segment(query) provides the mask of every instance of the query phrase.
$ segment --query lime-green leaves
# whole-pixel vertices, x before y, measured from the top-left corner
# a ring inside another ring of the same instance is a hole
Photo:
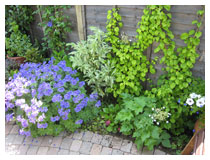
[[[183,41],[184,40],[188,38],[189,36],[189,34],[187,33],[182,33],[180,37]]]

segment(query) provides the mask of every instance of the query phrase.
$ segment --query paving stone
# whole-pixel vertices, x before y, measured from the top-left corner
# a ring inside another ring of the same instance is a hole
[[[51,145],[53,140],[53,137],[51,136],[45,136],[41,144],[41,146],[46,146],[47,147]]]
[[[16,144],[22,144],[25,137],[26,136],[20,135],[16,135],[14,141],[11,143]]]
[[[16,136],[17,135],[12,135],[10,134],[6,136],[5,141],[6,146],[7,145],[12,144],[12,143],[14,140]]]
[[[123,140],[121,138],[117,137],[113,137],[112,142],[111,144],[112,148],[116,149],[120,149],[121,145]]]
[[[59,146],[63,149],[68,149],[69,150],[73,140],[67,137],[63,139],[61,145]]]
[[[64,137],[62,136],[67,136],[67,132],[65,131],[63,131],[61,132],[60,133],[58,136]]]
[[[166,155],[166,153],[158,149],[155,149],[154,154],[155,155]]]
[[[126,152],[130,152],[133,142],[128,140],[123,140],[122,145],[120,149],[122,151]]]
[[[33,138],[32,141],[32,145],[35,145],[40,146],[43,141],[44,137],[42,135],[41,137]]]
[[[49,147],[39,147],[37,154],[38,155],[46,155],[48,151]]]
[[[75,134],[71,133],[67,133],[66,136],[68,138],[73,138],[73,135]]]
[[[23,144],[32,144],[34,140],[35,139],[31,136],[29,136],[25,138],[23,142]]]
[[[151,151],[146,148],[148,147],[144,147],[142,151],[142,155],[153,155],[154,150],[153,152],[153,150]]]
[[[130,153],[124,152],[124,155],[133,155]]]
[[[71,152],[72,151],[78,152],[81,146],[82,142],[83,141],[77,140],[73,140],[72,144],[70,148]]]
[[[107,135],[105,135],[102,140],[101,145],[106,146],[106,147],[110,146],[111,142],[112,142],[113,136]]]
[[[102,149],[102,145],[97,144],[93,144],[92,148],[90,152],[90,155],[100,155]]]
[[[77,140],[81,140],[83,136],[84,132],[75,132],[73,135],[73,140],[76,139]]]
[[[38,150],[38,146],[33,146],[29,145],[29,148],[27,152],[27,155],[36,155],[36,154]]]
[[[29,145],[20,145],[19,150],[18,148],[19,152],[18,154],[22,155],[26,155],[27,152],[29,148]]]
[[[5,125],[5,134],[8,135],[12,129],[13,127],[13,125]]]
[[[93,132],[88,131],[86,132],[85,132],[83,137],[82,138],[83,141],[87,141],[90,142],[94,134]]]
[[[5,123],[7,124],[5,125],[15,125],[17,123],[14,121],[10,121]]]
[[[113,155],[123,155],[123,152],[119,150],[115,149],[113,149],[112,154]]]
[[[52,144],[51,142],[51,147],[60,147],[61,144],[63,139],[61,138],[63,137],[53,137]]]
[[[58,148],[52,148],[52,147],[48,150],[47,155],[57,155],[57,154],[59,150]]]
[[[103,138],[104,137],[98,134],[94,134],[91,141],[93,143],[100,144]]]
[[[62,149],[58,151],[58,155],[68,155],[69,154],[69,150]]]
[[[138,151],[136,144],[133,143],[131,150],[131,153],[135,155],[141,155],[142,150],[142,146]]]
[[[103,146],[101,153],[101,155],[111,155],[112,153],[112,148],[104,147]]]
[[[5,151],[7,153],[5,154],[14,155],[19,153],[18,148],[19,150],[20,145],[15,145],[11,144],[13,145],[8,145],[5,147]]]
[[[10,134],[19,134],[19,126],[18,125],[14,125],[10,132]]]
[[[79,152],[70,151],[69,154],[70,155],[79,155]]]
[[[90,154],[91,146],[92,148],[92,143],[88,142],[83,142],[80,149],[80,153],[85,154]]]

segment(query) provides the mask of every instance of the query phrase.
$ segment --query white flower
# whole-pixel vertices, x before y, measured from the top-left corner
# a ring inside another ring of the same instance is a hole
[[[186,102],[187,104],[191,106],[192,104],[193,106],[194,102],[192,98],[188,98]]]
[[[155,122],[156,122],[155,118],[154,121]]]
[[[167,120],[166,123],[169,123]]]
[[[149,113],[149,118],[151,116]]]
[[[197,98],[201,98],[201,95],[197,95]]]
[[[202,96],[202,98],[198,99],[196,103],[197,106],[199,107],[203,107],[205,104],[205,100]]]
[[[154,108],[151,109],[154,111]]]
[[[157,122],[157,125],[159,125],[159,122]]]
[[[190,96],[192,99],[197,98],[197,94],[193,93],[191,93]]]
[[[155,117],[152,116],[151,118],[153,119]]]
[[[165,109],[165,107],[162,108]]]

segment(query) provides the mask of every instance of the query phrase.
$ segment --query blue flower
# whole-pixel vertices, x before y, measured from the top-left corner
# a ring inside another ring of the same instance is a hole
[[[98,99],[98,94],[96,93],[92,93],[90,96],[90,101],[96,101],[97,97]]]
[[[74,107],[75,112],[80,112],[81,110],[81,108],[80,107],[76,107],[75,109]]]
[[[79,87],[81,87],[85,85],[85,83],[86,82],[82,81],[80,82],[79,83]]]
[[[185,106],[188,104],[184,103],[184,107]]]
[[[96,107],[100,107],[101,105],[101,101],[99,99],[95,105]]]
[[[81,119],[77,121],[76,120],[75,124],[82,124],[83,122],[83,120]]]
[[[62,100],[62,96],[59,94],[57,94],[52,97],[52,102],[60,102]]]
[[[62,87],[60,88],[58,88],[58,92],[64,92],[66,90]]]
[[[49,21],[47,25],[48,27],[52,27],[53,23],[52,25],[52,21]]]
[[[180,103],[180,99],[176,102]]]

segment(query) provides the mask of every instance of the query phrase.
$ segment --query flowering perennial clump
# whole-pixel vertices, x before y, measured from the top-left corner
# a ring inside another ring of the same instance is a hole
[[[199,114],[201,112],[202,114],[205,110],[205,97],[195,93],[191,93],[189,96],[189,98],[187,98],[186,103],[186,105],[190,106],[191,110],[190,114],[191,113],[192,114],[194,113]]]
[[[168,118],[172,115],[166,111],[165,112],[166,107],[161,107],[163,108],[152,108],[153,113],[151,114],[149,114],[149,116],[152,120],[152,122],[157,123],[155,124],[160,125],[161,122],[164,122],[169,123]]]
[[[76,76],[77,71],[67,67],[65,61],[61,61],[56,65],[52,64],[54,59],[53,56],[50,61],[42,64],[28,63],[22,64],[19,71],[6,85],[5,99],[6,109],[6,121],[15,120],[19,124],[21,128],[18,132],[22,135],[30,136],[31,135],[35,137],[42,135],[58,135],[62,130],[66,129],[73,131],[77,129],[83,123],[87,121],[85,112],[89,112],[86,114],[92,114],[93,110],[97,110],[101,105],[101,101],[96,99],[98,99],[98,93],[92,93],[90,97],[86,96],[86,91],[84,87],[85,82],[81,81]]]

